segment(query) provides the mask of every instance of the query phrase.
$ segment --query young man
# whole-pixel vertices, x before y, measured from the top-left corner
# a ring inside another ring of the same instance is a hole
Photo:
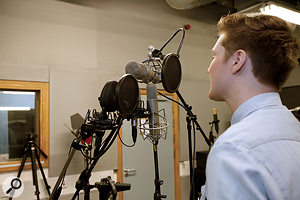
[[[292,35],[288,25],[285,21],[273,16],[259,15],[250,17],[240,14],[233,14],[221,18],[218,23],[218,27],[220,36],[212,50],[213,59],[209,67],[210,85],[209,97],[216,101],[225,101],[233,112],[231,126],[217,140],[209,154],[206,169],[206,185],[202,187],[202,199],[215,200],[265,200],[284,199],[295,200],[300,199],[300,123],[286,107],[282,105],[278,92],[287,78],[291,70],[298,65],[299,46],[296,40]]]

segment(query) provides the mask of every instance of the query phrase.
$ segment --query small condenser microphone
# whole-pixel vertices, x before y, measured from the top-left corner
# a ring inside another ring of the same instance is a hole
[[[149,116],[149,121],[150,135],[152,135],[159,138],[160,130],[158,129],[151,130],[151,129],[159,127],[159,123],[158,108],[157,89],[156,85],[154,84],[147,84],[146,91],[147,89],[147,107],[151,114],[150,118]]]
[[[132,138],[134,143],[136,143],[137,137],[137,119],[136,118],[132,118],[131,120],[132,134]]]
[[[215,128],[217,135],[219,131],[219,124],[218,126],[219,121],[217,116],[217,112],[216,108],[214,108],[212,109],[213,117],[213,123],[215,124]]]

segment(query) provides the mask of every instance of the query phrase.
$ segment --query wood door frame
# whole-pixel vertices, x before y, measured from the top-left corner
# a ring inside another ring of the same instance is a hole
[[[180,169],[179,167],[180,155],[179,124],[179,107],[177,103],[173,102],[172,103],[172,107],[173,129],[173,141],[174,163],[174,182],[175,200],[181,200],[181,195],[180,176]],[[123,183],[123,165],[122,144],[119,138],[117,142],[118,150],[118,164],[117,177],[117,181]],[[172,98],[173,100],[178,101],[178,96],[174,93],[169,93],[164,90],[159,89],[159,92]],[[140,91],[141,95],[146,95],[146,89],[141,89]],[[119,200],[123,200],[123,192],[119,192]],[[121,139],[122,137],[122,130],[120,130],[119,132]]]

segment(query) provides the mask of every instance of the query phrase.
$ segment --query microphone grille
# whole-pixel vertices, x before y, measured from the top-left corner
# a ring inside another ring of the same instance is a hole
[[[126,74],[130,74],[136,77],[138,75],[139,71],[139,64],[137,62],[133,61],[131,62],[129,62],[126,66],[125,70]]]

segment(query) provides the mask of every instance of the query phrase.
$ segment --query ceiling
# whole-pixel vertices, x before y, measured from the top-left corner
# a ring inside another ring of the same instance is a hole
[[[262,0],[125,0],[127,1],[121,0],[57,0],[60,1],[85,6],[102,9],[112,9],[119,8],[125,9],[132,10],[132,12],[143,12],[143,9],[152,9],[154,13],[159,11],[168,12],[172,14],[207,22],[214,22],[218,21],[221,16],[230,13],[234,13],[245,9],[262,2],[267,2]],[[170,6],[170,2],[176,3],[181,2],[197,2],[198,6],[192,9],[175,9]],[[275,0],[272,2],[276,2],[300,11],[300,0]]]
[[[163,1],[161,0],[157,1],[153,0],[149,1],[142,0],[136,1],[138,0],[128,0],[124,1],[116,0],[57,0],[60,1],[86,6],[94,7],[98,7],[104,5],[116,5],[116,3],[121,5],[124,4],[139,4],[137,3],[143,4],[148,3],[150,2],[154,4],[159,2],[161,4],[167,4],[166,2],[175,4],[179,4],[183,2],[190,2],[190,4],[195,3],[193,4],[198,4],[197,8],[189,9],[186,10],[192,11],[191,10],[205,7],[211,9],[217,9],[221,11],[219,12],[223,11],[227,13],[229,11],[239,11],[259,3],[262,2],[266,2],[266,0],[167,0]],[[273,0],[273,2],[276,2],[284,5],[291,8],[300,10],[300,0]]]

